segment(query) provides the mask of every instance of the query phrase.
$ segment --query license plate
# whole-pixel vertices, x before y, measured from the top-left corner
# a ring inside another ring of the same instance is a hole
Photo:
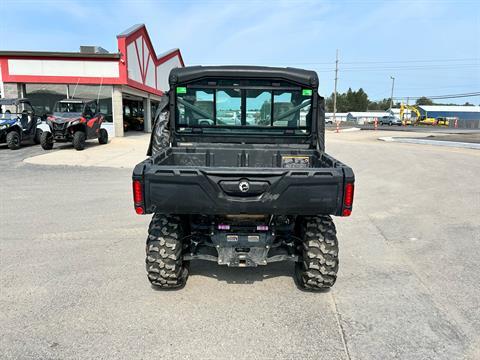
[[[310,158],[307,156],[282,156],[282,167],[285,168],[306,168],[310,167]]]

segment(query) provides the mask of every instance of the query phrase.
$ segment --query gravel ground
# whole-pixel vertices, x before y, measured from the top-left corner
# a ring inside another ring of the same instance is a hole
[[[42,152],[41,148],[31,146],[14,152],[0,147],[0,237],[0,353],[2,359],[64,359],[71,358],[124,359],[147,358],[218,359],[480,359],[480,272],[480,191],[478,185],[480,174],[480,151],[380,142],[372,131],[327,135],[328,153],[353,167],[356,173],[356,197],[352,217],[336,219],[340,246],[340,269],[338,281],[331,291],[318,294],[298,291],[292,278],[293,266],[285,263],[252,269],[230,269],[206,262],[193,262],[191,276],[185,288],[178,291],[155,291],[147,283],[144,266],[144,247],[149,216],[136,216],[132,208],[130,170],[98,167],[49,166],[26,164],[21,160]]]

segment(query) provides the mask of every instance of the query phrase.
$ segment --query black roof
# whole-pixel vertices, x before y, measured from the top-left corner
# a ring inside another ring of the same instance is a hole
[[[313,71],[287,67],[286,68],[258,66],[238,66],[230,65],[228,66],[196,66],[176,68],[171,70],[169,78],[170,86],[174,86],[178,83],[190,82],[194,80],[199,80],[203,78],[230,78],[239,79],[243,78],[252,79],[266,79],[290,81],[301,85],[317,89],[319,83],[317,74]]]
[[[21,103],[29,103],[29,99],[25,98],[4,98],[0,99],[0,105],[17,105]]]

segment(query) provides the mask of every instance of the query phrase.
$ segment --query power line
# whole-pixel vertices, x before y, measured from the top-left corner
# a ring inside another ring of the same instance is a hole
[[[369,60],[355,61],[342,61],[341,64],[346,64],[351,65],[360,64],[358,65],[365,64],[365,65],[372,64],[404,64],[408,63],[412,64],[417,63],[438,63],[433,65],[442,65],[441,63],[463,62],[468,61],[474,61],[476,65],[480,64],[480,58],[457,58],[455,59],[452,58],[448,59],[430,59],[408,60],[401,60],[373,61]],[[260,64],[279,65],[285,66],[294,65],[335,65],[335,61],[313,62],[281,62],[273,61],[269,62],[263,61],[256,61],[253,63],[260,65]],[[206,65],[211,62],[197,62],[193,61],[192,63],[201,63]],[[459,65],[470,65],[468,64],[456,64]],[[456,66],[454,63],[449,66]],[[422,66],[421,64],[416,66]],[[428,67],[432,65],[427,65],[426,65]]]
[[[437,69],[460,69],[458,68],[480,67],[480,63],[476,64],[466,64],[444,65],[420,65],[402,66],[380,67],[359,67],[343,68],[342,71],[370,71],[393,70],[414,70]]]
[[[459,58],[455,59],[434,59],[426,60],[428,59],[418,60],[406,60],[384,61],[359,61],[341,62],[344,64],[375,64],[402,63],[414,63],[419,62],[417,63],[438,62],[447,62],[468,61],[480,61],[480,58]]]
[[[415,71],[419,70],[426,71],[434,70],[451,69],[474,69],[480,67],[480,63],[476,64],[467,64],[445,65],[416,65],[408,66],[374,67],[360,67],[340,68],[340,70],[347,72],[364,72],[387,71]],[[322,68],[314,68],[318,73],[334,72],[334,69],[329,70]]]
[[[440,99],[460,98],[480,96],[480,92],[473,92],[471,93],[465,93],[455,94],[441,95],[421,96],[416,97],[414,96],[410,96],[396,97],[393,99],[397,100],[401,100],[406,98],[413,99],[417,99],[425,97],[433,100]]]

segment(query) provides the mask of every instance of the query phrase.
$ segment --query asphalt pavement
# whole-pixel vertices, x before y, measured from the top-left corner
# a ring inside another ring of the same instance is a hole
[[[130,168],[30,164],[22,160],[43,153],[39,145],[12,151],[0,146],[0,286],[0,358],[5,359],[148,359],[152,358],[211,359],[474,359],[480,358],[480,189],[480,152],[476,150],[381,142],[373,132],[327,134],[327,152],[353,168],[356,174],[355,210],[350,218],[335,218],[340,245],[340,270],[337,282],[331,291],[323,293],[302,292],[293,284],[293,264],[283,263],[247,269],[221,267],[209,262],[192,262],[191,275],[185,288],[177,291],[156,291],[149,286],[144,269],[144,248],[149,217],[135,215],[132,204]],[[101,146],[93,143],[86,153]]]

